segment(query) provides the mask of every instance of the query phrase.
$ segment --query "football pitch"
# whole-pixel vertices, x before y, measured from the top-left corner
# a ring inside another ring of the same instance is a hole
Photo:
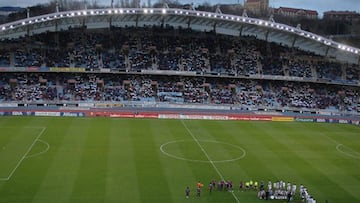
[[[273,182],[281,180],[298,185],[303,184],[317,201],[323,203],[326,199],[330,203],[355,203],[360,201],[360,128],[354,125],[337,124],[288,122],[176,120],[138,119],[39,117],[0,117],[0,202],[70,202],[77,203],[81,202],[166,203],[218,202],[225,203],[229,202],[252,203],[265,201],[257,199],[257,191],[239,191],[239,181],[264,181],[266,186],[269,180]],[[209,194],[208,185],[213,178],[217,181],[221,179],[230,180],[234,183],[234,191],[214,191]],[[200,198],[194,193],[197,181],[204,183]],[[188,185],[191,189],[190,198],[185,199],[185,189]],[[271,202],[286,202],[283,200],[271,200]],[[296,202],[299,202],[297,189]]]

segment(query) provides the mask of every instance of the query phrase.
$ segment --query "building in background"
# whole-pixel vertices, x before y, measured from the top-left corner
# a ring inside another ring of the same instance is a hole
[[[313,19],[317,19],[318,17],[318,12],[315,10],[300,9],[296,8],[282,7],[278,7],[280,8],[274,9],[274,14],[275,14],[287,17],[296,18],[302,18]]]
[[[269,0],[246,0],[244,6],[245,9],[253,13],[258,14],[262,14],[267,12],[269,8]]]
[[[325,11],[324,14],[323,18],[325,19],[332,20],[337,20],[351,22],[360,22],[360,13],[358,13],[354,11]]]

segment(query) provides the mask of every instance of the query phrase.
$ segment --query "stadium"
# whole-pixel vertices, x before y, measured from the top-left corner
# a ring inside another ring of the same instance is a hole
[[[59,11],[58,5],[55,11],[44,15],[30,16],[0,25],[0,202],[227,202],[248,203],[268,201],[273,202],[360,202],[360,68],[360,49],[296,27],[276,22],[271,18],[267,20],[250,17],[245,12],[240,15],[224,14],[219,7],[213,11],[201,11],[191,7],[170,7],[165,3],[161,7],[105,8],[93,8]]]

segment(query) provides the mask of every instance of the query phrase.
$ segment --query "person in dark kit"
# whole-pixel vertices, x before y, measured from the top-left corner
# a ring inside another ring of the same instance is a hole
[[[190,190],[188,186],[185,190],[186,199],[187,198],[189,198],[190,194]]]
[[[197,188],[196,192],[197,190],[197,197],[200,197],[201,189],[202,188]]]
[[[213,188],[213,184],[214,183],[210,182],[209,187],[209,192],[211,195]]]
[[[268,200],[269,200],[270,196],[268,189],[265,194],[265,199]]]

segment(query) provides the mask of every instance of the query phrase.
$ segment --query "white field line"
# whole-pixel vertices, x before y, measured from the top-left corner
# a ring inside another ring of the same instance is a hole
[[[47,152],[50,148],[49,142],[48,144],[47,142],[40,139],[37,140],[37,141],[42,143],[46,145],[46,149],[40,152],[27,156],[26,157],[26,158],[30,158],[38,156]]]
[[[22,157],[14,168],[11,172],[9,176],[6,178],[1,178],[0,180],[5,181],[11,180],[10,179],[17,169],[21,164],[24,159],[25,159],[27,155],[31,150],[32,148],[40,137],[44,132],[46,129],[46,127],[42,127],[42,130],[41,131],[37,136],[29,147],[28,149]]]
[[[360,157],[358,156],[357,156],[359,153],[351,148],[345,145],[338,142],[327,135],[323,133],[320,134],[322,135],[331,141],[336,144],[336,150],[341,153],[348,156],[353,158],[360,159]],[[342,145],[344,148],[351,149],[349,150],[355,154],[355,155],[353,155],[344,151],[340,149],[341,147]]]
[[[222,180],[225,180],[223,176],[214,163],[211,159],[207,152],[205,150],[202,146],[198,140],[184,122],[185,121],[181,120],[182,125],[184,126],[187,131],[200,148],[201,150],[207,158],[214,169],[219,176]],[[235,199],[237,203],[241,203],[240,202],[236,195],[233,192],[231,193]]]

